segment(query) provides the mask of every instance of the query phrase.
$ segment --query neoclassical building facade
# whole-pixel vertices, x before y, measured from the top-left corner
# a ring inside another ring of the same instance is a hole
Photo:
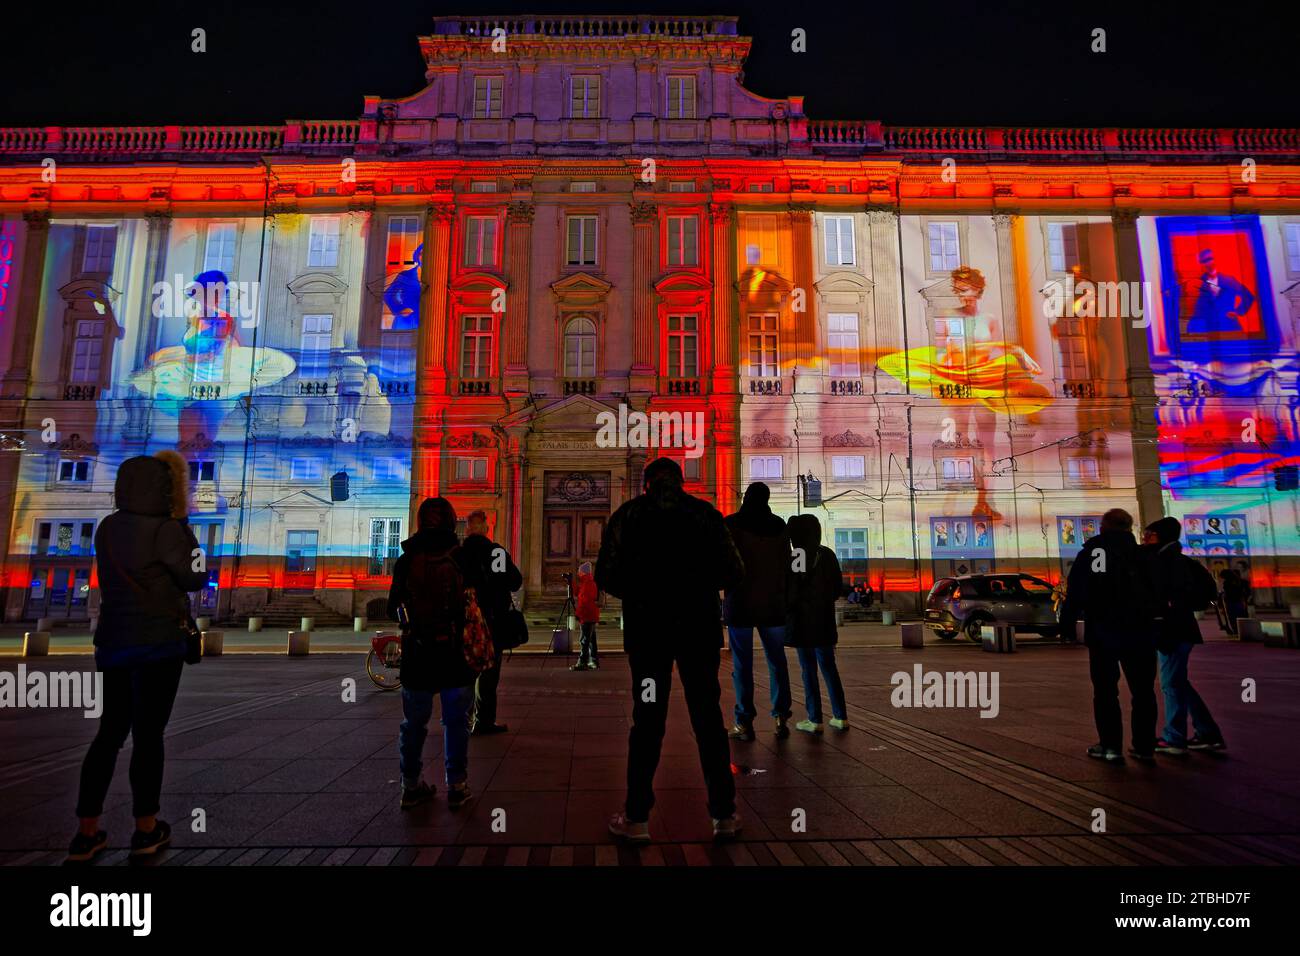
[[[195,525],[211,579],[197,606],[216,617],[249,615],[306,594],[338,615],[364,614],[383,593],[417,501],[441,493],[464,515],[479,507],[524,569],[526,603],[543,607],[563,595],[563,573],[595,555],[608,514],[638,490],[644,462],[662,453],[681,458],[690,490],[730,512],[751,480],[767,481],[778,513],[815,512],[846,570],[906,610],[939,577],[986,569],[1021,570],[1055,581],[1108,508],[1183,518],[1190,554],[1249,574],[1261,603],[1284,603],[1299,584],[1295,466],[1300,463],[1300,131],[890,127],[874,121],[815,121],[799,97],[771,100],[745,90],[741,71],[749,46],[731,18],[596,17],[536,18],[451,17],[420,39],[428,85],[408,98],[365,97],[360,118],[259,127],[0,128],[0,531],[5,621],[93,618],[97,602],[91,542],[123,458],[175,447],[190,460]]]

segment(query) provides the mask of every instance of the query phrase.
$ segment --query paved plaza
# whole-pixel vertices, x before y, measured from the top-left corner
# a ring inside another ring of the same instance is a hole
[[[605,832],[607,818],[621,807],[632,697],[626,660],[606,653],[600,672],[570,673],[567,658],[518,653],[505,664],[499,716],[510,733],[471,741],[471,803],[453,812],[442,799],[408,812],[399,811],[396,748],[400,696],[371,686],[358,653],[322,653],[294,659],[268,654],[230,654],[186,669],[170,727],[162,815],[175,826],[174,845],[160,865],[424,864],[453,865],[1024,865],[1291,864],[1300,862],[1300,660],[1297,652],[1212,638],[1193,655],[1192,677],[1223,729],[1231,750],[1115,767],[1085,757],[1094,739],[1085,648],[1027,641],[1015,655],[989,655],[973,644],[929,642],[920,651],[849,639],[840,654],[852,729],[777,741],[761,718],[755,743],[732,742],[744,831],[737,844],[713,847],[695,749],[679,687],[674,687],[648,849],[619,848]],[[97,724],[72,710],[3,709],[0,717],[0,864],[58,864],[71,833],[78,767]],[[981,718],[977,708],[895,708],[891,675],[919,664],[927,671],[997,671],[999,694],[997,717]],[[104,816],[111,848],[98,865],[124,864],[131,826],[125,750]],[[26,663],[30,669],[90,669],[90,658],[69,653]],[[426,777],[442,785],[441,740],[432,734],[426,748]],[[729,656],[724,652],[721,673],[725,716],[732,706]],[[803,716],[797,667],[792,656],[796,718]],[[1257,702],[1242,701],[1246,679],[1256,681]],[[345,678],[356,680],[356,702],[344,701]],[[0,669],[14,672],[21,661],[6,655]],[[766,672],[760,665],[758,698],[766,698]],[[1098,810],[1105,813],[1105,832],[1093,832]],[[192,832],[197,810],[206,829]]]

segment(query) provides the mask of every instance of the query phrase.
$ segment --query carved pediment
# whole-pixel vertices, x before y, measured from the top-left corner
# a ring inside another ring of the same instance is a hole
[[[983,442],[978,439],[972,439],[966,436],[958,436],[955,440],[951,441],[935,440],[932,447],[937,450],[961,450],[965,449],[982,450],[984,446]]]
[[[751,266],[742,272],[735,285],[738,292],[742,297],[773,297],[782,298],[788,295],[794,287],[792,282],[779,273]]]
[[[573,395],[553,402],[543,407],[529,406],[500,420],[501,427],[528,426],[534,431],[595,433],[601,425],[597,416],[603,413],[617,414],[618,408],[582,395]]]
[[[792,440],[789,436],[776,434],[765,428],[761,432],[747,437],[742,435],[742,445],[746,447],[759,448],[784,448],[792,446]]]
[[[869,279],[859,273],[843,270],[829,273],[816,282],[815,286],[820,295],[824,297],[849,295],[861,297],[871,295],[875,284]]]
[[[563,306],[581,308],[589,307],[604,302],[612,288],[611,284],[598,276],[583,272],[575,272],[553,283],[550,287],[558,302]]]
[[[198,432],[190,439],[177,444],[177,450],[186,455],[196,452],[206,452],[221,446],[202,432]]]
[[[306,295],[332,295],[337,303],[347,291],[348,286],[343,280],[332,274],[320,272],[313,272],[301,275],[288,284],[287,288],[296,298],[300,299]]]
[[[56,445],[57,449],[63,453],[69,453],[73,456],[98,454],[99,448],[97,443],[84,441],[79,434],[74,433]]]
[[[468,449],[491,448],[496,446],[496,441],[489,436],[475,432],[449,435],[446,440],[446,447],[453,449]]]
[[[872,439],[856,434],[851,429],[847,429],[841,434],[826,436],[823,442],[824,447],[836,448],[845,447],[865,447],[873,444]]]

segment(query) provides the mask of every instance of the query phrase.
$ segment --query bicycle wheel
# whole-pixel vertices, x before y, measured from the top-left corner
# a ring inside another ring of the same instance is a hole
[[[401,683],[398,669],[386,666],[380,659],[375,650],[371,649],[366,658],[366,672],[373,683],[382,690],[394,690],[400,688]]]

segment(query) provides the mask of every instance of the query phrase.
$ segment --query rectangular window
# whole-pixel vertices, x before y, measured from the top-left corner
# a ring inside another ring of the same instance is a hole
[[[191,482],[210,482],[215,480],[216,470],[216,464],[214,460],[193,460],[189,462],[189,476]]]
[[[595,265],[597,261],[597,216],[567,216],[567,265]]]
[[[502,115],[502,104],[503,78],[495,76],[479,76],[474,79],[474,90],[473,119],[499,119]]]
[[[391,575],[393,565],[401,552],[402,522],[401,518],[372,518],[370,536],[369,574],[373,576]]]
[[[377,456],[372,459],[372,476],[374,481],[400,481],[405,480],[405,468],[402,459],[390,456]]]
[[[700,458],[690,458],[683,458],[682,465],[685,481],[699,481],[701,477]]]
[[[688,181],[682,180],[680,181],[671,181],[668,188],[669,192],[684,193],[695,192],[695,182],[692,180]]]
[[[778,375],[778,316],[774,314],[750,315],[748,322],[749,334],[749,377],[774,377]]]
[[[1090,379],[1086,334],[1086,320],[1069,316],[1064,316],[1056,321],[1056,341],[1060,360],[1059,377],[1068,382],[1080,382]]]
[[[487,475],[487,459],[481,457],[456,459],[456,480],[469,482],[476,481],[486,481]]]
[[[290,480],[300,482],[313,482],[320,481],[323,476],[323,465],[320,458],[291,458]]]
[[[937,355],[943,366],[961,368],[966,366],[966,348],[965,319],[958,317],[937,319],[935,329],[935,343]]]
[[[205,249],[203,271],[221,270],[228,278],[233,278],[237,229],[237,223],[210,223],[208,227]]]
[[[401,328],[414,328],[418,317],[418,293],[419,279],[415,265],[415,250],[424,242],[419,216],[393,216],[388,219],[385,258],[385,287],[387,291],[383,298],[382,329],[393,329],[395,325]],[[397,318],[392,310],[395,304],[404,314]],[[414,315],[405,314],[407,309],[414,309]],[[399,285],[399,277],[405,274]],[[414,287],[408,292],[407,287]]]
[[[496,241],[497,219],[492,216],[471,216],[466,219],[466,247],[465,264],[469,266],[492,267],[496,265]]]
[[[973,457],[945,457],[940,460],[940,474],[943,479],[949,481],[968,481],[973,480]]]
[[[1068,477],[1073,481],[1080,482],[1094,482],[1099,480],[1100,476],[1099,462],[1096,458],[1086,457],[1066,459]]]
[[[328,374],[330,365],[330,353],[332,346],[332,314],[305,314],[303,318],[299,367],[299,375],[304,379]]]
[[[1284,225],[1285,249],[1289,273],[1294,274],[1300,274],[1300,222],[1289,222]]]
[[[1063,274],[1080,264],[1078,244],[1078,227],[1076,223],[1047,223],[1049,263],[1050,271]]]
[[[86,227],[85,250],[83,260],[83,273],[111,273],[113,269],[117,234],[117,225],[90,225]]]
[[[572,181],[569,186],[569,191],[573,193],[595,193],[597,185],[595,181]]]
[[[865,475],[865,456],[843,456],[837,455],[832,457],[832,476],[837,479],[862,479]]]
[[[667,94],[666,115],[667,119],[694,119],[696,115],[696,78],[692,75],[668,76],[667,83]]]
[[[752,193],[770,193],[774,191],[774,185],[772,181],[755,181],[747,183],[746,190]]]
[[[843,573],[863,573],[866,567],[867,555],[867,529],[836,529],[834,533],[834,549]]]
[[[593,75],[571,77],[571,94],[570,117],[574,119],[586,119],[599,118],[601,114],[600,91],[600,77]]]
[[[746,238],[746,263],[751,266],[767,265],[778,266],[778,221],[776,215],[766,214],[745,215],[742,228]]]
[[[668,266],[698,266],[698,218],[694,216],[667,216]]]
[[[828,318],[828,348],[829,370],[832,378],[858,377],[861,373],[860,360],[858,315],[850,313],[829,313]]]
[[[824,220],[826,265],[855,265],[855,251],[854,220],[852,216],[826,216]]]
[[[959,224],[955,222],[929,222],[928,227],[928,236],[930,263],[930,272],[935,273],[950,272],[960,267],[960,255]]]
[[[468,379],[488,378],[491,374],[492,332],[492,319],[490,315],[465,316],[463,320],[463,330],[461,376]]]
[[[333,268],[337,266],[339,246],[340,222],[337,217],[327,216],[313,216],[310,221],[308,266],[314,268]]]
[[[90,461],[86,459],[60,460],[58,470],[58,482],[66,482],[84,483],[89,481],[90,471]]]
[[[104,320],[77,320],[70,376],[72,383],[99,383],[101,376],[101,367],[104,331]]]
[[[782,479],[782,464],[783,460],[781,456],[750,456],[749,461],[749,478],[754,481],[763,479],[776,480]]]
[[[471,192],[476,193],[494,193],[498,190],[496,181],[488,180],[471,181]]]
[[[670,378],[695,378],[698,374],[698,317],[694,315],[669,315],[668,320],[668,374]]]

